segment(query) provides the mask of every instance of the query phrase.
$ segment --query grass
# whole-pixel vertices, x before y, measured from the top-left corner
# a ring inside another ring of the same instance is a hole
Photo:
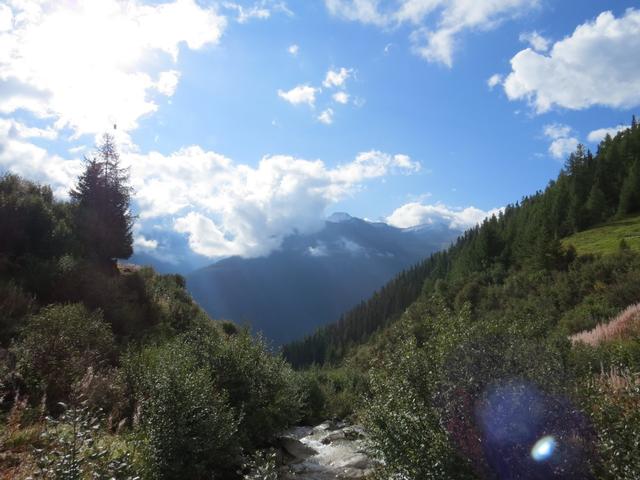
[[[621,240],[624,240],[630,249],[636,251],[640,252],[640,216],[633,216],[614,221],[573,235],[562,240],[563,246],[573,245],[579,255],[592,254],[608,254],[616,252],[619,249]]]
[[[591,330],[578,333],[570,337],[572,343],[584,343],[588,345],[595,346],[599,344],[619,340],[623,340],[635,337],[640,336],[640,304],[636,304],[630,306],[609,322],[601,324]]]

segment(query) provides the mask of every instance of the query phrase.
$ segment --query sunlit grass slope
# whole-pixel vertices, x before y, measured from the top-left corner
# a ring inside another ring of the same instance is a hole
[[[564,239],[563,242],[564,246],[573,245],[576,249],[578,254],[582,255],[587,254],[606,254],[615,252],[620,246],[621,240],[625,241],[629,248],[636,251],[640,251],[640,216],[633,216],[618,220],[598,226],[588,230],[580,232]]]

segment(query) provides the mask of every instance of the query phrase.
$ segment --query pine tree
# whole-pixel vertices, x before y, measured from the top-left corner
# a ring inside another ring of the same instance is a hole
[[[637,158],[633,163],[622,185],[620,193],[620,197],[617,214],[618,216],[622,216],[626,214],[640,210],[640,167]]]
[[[92,158],[85,158],[86,163],[85,170],[78,180],[76,188],[69,193],[76,207],[76,221],[83,253],[87,258],[98,263],[113,266],[116,260],[129,258],[133,252],[132,247],[132,235],[133,217],[130,212],[130,201],[131,189],[128,184],[128,171],[120,166],[120,161],[114,139],[111,135],[105,134],[102,143],[97,150],[97,155]]]
[[[602,190],[596,182],[591,189],[587,203],[587,210],[589,213],[589,218],[591,225],[598,224],[607,218],[607,205],[605,196]]]

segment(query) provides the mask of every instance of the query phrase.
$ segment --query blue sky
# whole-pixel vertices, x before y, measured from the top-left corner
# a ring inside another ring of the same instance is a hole
[[[175,0],[164,2],[96,0],[84,2],[0,1],[0,171],[14,171],[51,185],[62,198],[81,168],[81,158],[115,122],[124,164],[131,167],[135,211],[140,215],[135,231],[137,249],[177,263],[193,253],[212,259],[235,254],[250,256],[269,254],[289,233],[319,229],[325,216],[336,210],[402,227],[443,220],[458,228],[472,225],[488,213],[544,187],[557,174],[566,155],[580,142],[595,150],[599,137],[629,123],[640,102],[640,12],[633,1],[415,0],[281,0],[213,1]]]

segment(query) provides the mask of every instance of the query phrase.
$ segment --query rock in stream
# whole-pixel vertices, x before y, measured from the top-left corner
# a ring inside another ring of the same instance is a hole
[[[281,476],[282,480],[322,480],[345,479],[364,479],[372,473],[378,463],[366,453],[364,441],[365,433],[362,427],[348,425],[341,423],[325,422],[315,427],[296,427],[286,432],[280,439],[279,444],[290,460],[282,467]]]

